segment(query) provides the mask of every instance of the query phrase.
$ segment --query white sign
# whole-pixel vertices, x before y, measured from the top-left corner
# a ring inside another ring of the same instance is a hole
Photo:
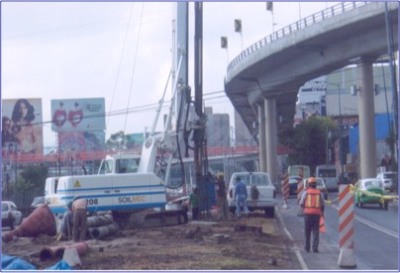
[[[91,98],[87,99],[71,99],[51,100],[52,126],[52,130],[58,132],[88,131],[105,130],[105,102],[104,98]]]

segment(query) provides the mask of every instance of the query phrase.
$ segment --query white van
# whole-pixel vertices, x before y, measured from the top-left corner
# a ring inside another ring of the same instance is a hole
[[[332,190],[337,191],[338,189],[338,172],[335,165],[320,165],[316,166],[315,176],[317,177],[321,177],[324,179],[327,190]]]
[[[240,177],[246,186],[248,194],[247,203],[248,207],[250,211],[257,210],[259,209],[264,210],[266,215],[272,218],[274,217],[274,210],[276,203],[276,192],[275,187],[272,183],[268,173],[260,172],[237,172],[232,174],[228,188],[227,198],[230,210],[234,212],[236,208],[236,204],[234,200],[234,194],[236,177]],[[258,194],[252,194],[252,188],[257,190]]]

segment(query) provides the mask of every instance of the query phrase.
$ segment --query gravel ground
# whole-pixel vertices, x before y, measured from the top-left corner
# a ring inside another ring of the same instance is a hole
[[[226,221],[191,221],[187,224],[156,227],[137,227],[133,224],[122,230],[101,240],[87,240],[89,248],[85,255],[80,255],[81,266],[74,269],[91,270],[291,270],[300,268],[292,250],[292,242],[285,236],[279,222],[275,219],[266,218],[264,214],[255,212],[249,218],[237,219]],[[32,263],[40,270],[56,263],[57,259],[40,261],[39,254],[43,248],[71,244],[71,242],[58,242],[55,237],[41,235],[35,238],[20,237],[6,244],[2,243],[2,252],[9,255],[18,256]]]

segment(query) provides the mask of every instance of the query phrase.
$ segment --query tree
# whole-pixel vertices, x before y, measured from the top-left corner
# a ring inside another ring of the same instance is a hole
[[[336,125],[332,119],[327,117],[311,116],[293,129],[287,130],[280,135],[281,143],[289,146],[294,152],[290,154],[288,160],[290,165],[298,164],[310,166],[311,170],[315,169],[315,166],[325,163],[326,157],[329,131],[336,131]],[[333,138],[338,137],[334,135]]]
[[[46,178],[48,177],[48,168],[44,166],[40,165],[41,166],[30,166],[26,167],[23,171],[21,171],[15,185],[16,199],[18,196],[18,202],[19,207],[23,208],[27,208],[35,195],[44,195],[44,190]]]
[[[112,151],[119,151],[126,150],[127,148],[127,137],[124,132],[125,131],[120,131],[116,133],[111,135],[109,139],[106,142],[107,150]]]

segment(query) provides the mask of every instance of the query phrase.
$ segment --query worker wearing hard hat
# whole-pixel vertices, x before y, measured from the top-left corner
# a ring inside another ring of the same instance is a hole
[[[299,204],[303,209],[305,225],[305,251],[310,253],[310,245],[311,233],[313,234],[312,247],[313,252],[318,252],[319,240],[319,229],[320,217],[323,217],[324,209],[325,206],[323,193],[316,188],[316,181],[315,177],[310,177],[308,180],[308,187],[303,193],[300,200]]]

